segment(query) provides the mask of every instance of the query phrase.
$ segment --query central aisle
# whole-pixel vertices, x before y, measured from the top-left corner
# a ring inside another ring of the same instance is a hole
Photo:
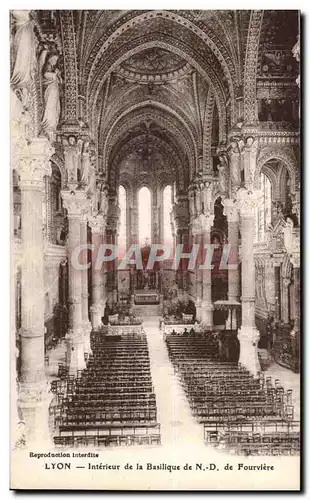
[[[203,437],[203,427],[198,424],[192,416],[186,396],[174,373],[162,334],[159,329],[159,316],[144,317],[144,327],[148,342],[151,370],[155,393],[158,413],[157,419],[161,426],[162,445],[200,445],[204,448]]]

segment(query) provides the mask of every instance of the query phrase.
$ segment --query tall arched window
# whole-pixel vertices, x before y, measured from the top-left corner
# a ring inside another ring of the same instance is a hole
[[[172,188],[170,185],[166,186],[163,192],[163,233],[164,243],[171,244],[173,240],[173,237],[171,227],[171,221],[172,199]]]
[[[120,219],[120,223],[118,239],[118,244],[122,253],[126,252],[127,237],[126,239],[127,233],[127,226],[126,221],[127,223],[126,196],[126,192],[125,188],[121,185],[119,187],[119,197]]]
[[[146,187],[142,187],[139,191],[138,196],[139,218],[139,241],[140,245],[144,245],[147,242],[149,245],[151,242],[151,195],[150,190]]]
[[[271,205],[272,201],[271,192],[271,184],[269,180],[265,174],[261,172],[260,179],[260,190],[261,194],[258,203],[257,211],[256,216],[256,241],[264,241],[266,236],[266,232],[268,227],[271,223]]]

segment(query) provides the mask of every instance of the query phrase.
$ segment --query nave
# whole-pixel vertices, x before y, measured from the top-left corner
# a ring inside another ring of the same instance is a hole
[[[299,11],[240,10],[164,11],[27,10],[10,12],[11,60],[11,105],[12,246],[11,399],[13,428],[12,449],[35,447],[46,439],[48,422],[52,428],[53,446],[92,445],[111,449],[122,446],[159,448],[177,442],[199,442],[202,450],[225,448],[250,452],[298,453],[292,422],[298,421],[300,354],[300,256]],[[231,378],[242,379],[241,395],[230,384]],[[220,360],[214,348],[214,334],[219,342]],[[262,443],[262,434],[270,434],[269,443]],[[158,329],[159,316],[167,335]],[[185,325],[196,337],[184,335]]]
[[[76,378],[62,372],[63,364],[59,363],[61,379],[52,381],[52,387],[55,397],[50,409],[55,445],[59,447],[83,447],[88,446],[93,448],[161,445],[165,447],[186,449],[193,446],[208,453],[216,451],[244,455],[299,455],[299,406],[292,389],[282,385],[280,377],[285,374],[285,369],[271,369],[272,375],[260,373],[256,378],[237,363],[220,361],[217,342],[210,334],[195,334],[193,339],[187,334],[162,334],[159,328],[160,317],[147,317],[143,324],[143,330],[135,334],[119,335],[99,333],[92,335],[92,354],[87,362],[87,368],[81,371]],[[58,346],[51,354],[54,368],[57,355],[61,356],[62,348]]]

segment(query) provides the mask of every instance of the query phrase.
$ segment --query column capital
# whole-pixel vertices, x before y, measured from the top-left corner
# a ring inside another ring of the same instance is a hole
[[[103,215],[99,214],[89,217],[88,221],[90,228],[91,226],[92,233],[102,233],[104,229],[105,223],[105,219]]]
[[[191,224],[192,226],[192,234],[194,235],[201,234],[206,231],[210,231],[211,227],[213,226],[214,218],[214,214],[207,215],[202,213],[201,214],[194,219],[193,219]]]
[[[259,193],[255,191],[250,191],[243,187],[244,188],[240,188],[237,192],[236,197],[238,208],[242,217],[251,217],[254,215],[253,213],[258,201],[259,195]]]
[[[234,199],[225,199],[223,203],[224,207],[224,214],[227,218],[228,222],[238,222],[239,220],[238,202]]]
[[[80,218],[88,212],[90,207],[90,200],[87,196],[86,192],[81,190],[82,191],[76,190],[61,190],[61,194],[63,201],[64,208],[68,211],[68,217],[80,217]]]
[[[18,153],[14,157],[14,163],[13,168],[16,168],[20,178],[20,187],[39,188],[43,189],[44,187],[43,181],[45,176],[51,176],[51,168],[50,161],[51,157],[54,153],[54,149],[51,145],[47,138],[36,138],[28,144],[25,143],[19,148]]]

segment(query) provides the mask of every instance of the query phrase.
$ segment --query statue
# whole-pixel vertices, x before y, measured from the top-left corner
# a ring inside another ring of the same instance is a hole
[[[204,186],[202,191],[203,201],[204,213],[205,215],[209,215],[209,213],[212,213],[212,202],[213,186],[211,182],[207,182]]]
[[[83,153],[81,158],[80,167],[80,175],[81,173],[80,182],[81,186],[86,187],[90,186],[89,185],[90,169],[90,161],[88,153],[89,143],[90,142],[84,142],[83,147]]]
[[[107,190],[105,187],[101,192],[100,207],[99,211],[103,216],[107,216],[108,210],[108,203]]]
[[[201,194],[200,190],[196,188],[195,192],[194,193],[194,201],[195,205],[196,215],[199,215],[201,212]]]
[[[227,161],[225,157],[224,156],[220,156],[219,158],[220,164],[218,167],[219,177],[219,184],[221,192],[224,193],[228,192],[228,175],[229,177]]]
[[[43,80],[43,88],[45,88],[44,95],[44,102],[45,108],[42,123],[43,129],[49,138],[51,142],[54,142],[56,129],[59,121],[60,113],[60,96],[59,87],[62,81],[59,69],[56,67],[59,55],[55,53],[47,54],[47,50],[44,50],[40,58],[40,66],[42,70]]]
[[[10,115],[11,133],[11,137],[18,139],[23,136],[26,141],[30,141],[33,134],[33,125],[32,118],[30,113],[23,105],[21,101],[17,96],[17,93],[10,89]]]
[[[30,17],[30,10],[13,10],[12,14],[15,20],[16,30],[13,43],[13,48],[14,66],[11,78],[11,85],[16,89],[21,89],[21,96],[23,105],[25,106],[27,102],[29,89],[33,79],[33,75],[36,67],[36,42],[33,30],[33,22]]]

